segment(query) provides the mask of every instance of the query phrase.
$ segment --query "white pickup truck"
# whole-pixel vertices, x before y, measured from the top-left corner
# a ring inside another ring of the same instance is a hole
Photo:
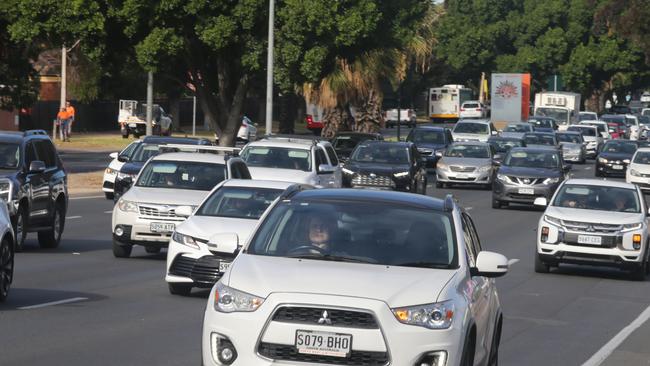
[[[119,100],[118,124],[120,125],[121,134],[123,138],[128,138],[130,134],[137,138],[146,134],[146,104],[133,100]],[[154,104],[152,114],[152,131],[153,135],[171,136],[172,130],[172,122],[171,115],[167,114],[160,105]]]
[[[416,127],[416,114],[415,110],[411,109],[400,109],[399,117],[400,125],[406,125],[412,127]],[[398,109],[394,108],[385,111],[385,117],[384,115],[385,123],[387,128],[391,128],[397,125],[398,121]]]

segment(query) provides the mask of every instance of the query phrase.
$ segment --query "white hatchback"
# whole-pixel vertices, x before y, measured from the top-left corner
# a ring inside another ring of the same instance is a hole
[[[626,182],[634,184],[638,186],[643,190],[650,190],[650,147],[644,147],[637,150],[631,159],[626,172]]]
[[[472,101],[466,101],[461,105],[459,113],[459,117],[462,119],[469,118],[487,118],[487,108],[478,101],[474,100]]]
[[[224,276],[213,287],[205,311],[202,340],[202,361],[204,365],[400,365],[494,365],[497,361],[503,318],[494,279],[507,273],[509,263],[503,255],[482,251],[480,240],[470,216],[449,196],[444,200],[401,192],[335,189],[303,190],[278,200],[267,212]],[[217,243],[226,252],[231,252],[240,244],[225,232]]]

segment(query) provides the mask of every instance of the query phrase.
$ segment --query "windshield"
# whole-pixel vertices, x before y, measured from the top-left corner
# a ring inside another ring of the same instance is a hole
[[[543,107],[537,109],[535,114],[542,116],[552,117],[556,120],[558,124],[562,124],[563,125],[568,124],[568,110],[564,109],[556,108],[549,108]]]
[[[506,132],[521,132],[519,133],[531,132],[533,131],[532,126],[533,125],[527,124],[515,124],[513,125],[507,125],[503,131]]]
[[[369,138],[365,136],[357,135],[343,135],[341,136],[337,136],[332,143],[333,147],[336,149],[346,149],[350,150],[355,148],[361,141],[368,140]]]
[[[553,135],[539,134],[527,134],[523,137],[527,145],[542,145],[555,146],[555,139]]]
[[[180,189],[208,191],[226,178],[226,169],[225,165],[220,164],[197,162],[174,161],[154,160],[145,166],[138,179],[137,186],[151,188],[163,188]]]
[[[635,155],[633,161],[634,163],[641,164],[650,164],[650,151],[638,151]]]
[[[650,124],[650,118],[649,116],[641,115],[637,117],[640,124],[645,125],[646,125]]]
[[[297,149],[278,147],[256,146],[252,146],[247,148],[241,153],[241,157],[246,161],[248,167],[259,167],[285,169],[307,171],[311,171],[311,155],[309,149]]]
[[[650,116],[650,109],[645,109],[642,111],[642,115],[646,116]]]
[[[637,150],[637,146],[635,143],[623,141],[609,141],[603,146],[602,152],[621,153],[629,154],[633,154]]]
[[[603,116],[602,115],[601,120],[608,122],[614,122],[618,124],[625,124],[625,117],[623,116]]]
[[[567,129],[568,131],[572,131],[579,132],[584,136],[590,136],[594,137],[597,136],[596,133],[596,129],[587,127],[573,126]]]
[[[359,145],[352,155],[351,160],[361,162],[367,162],[391,164],[409,164],[409,156],[407,147],[400,144],[395,144],[387,143],[385,144],[379,144]]]
[[[488,134],[488,125],[483,123],[463,122],[457,124],[454,129],[454,133],[460,133],[481,134]]]
[[[465,102],[467,103],[463,103],[462,108],[471,108],[475,109],[480,107],[479,106],[477,103],[469,103]]]
[[[131,156],[130,161],[135,162],[145,162],[150,158],[159,154],[159,145],[155,144],[150,144],[140,143],[135,149]]]
[[[548,119],[530,119],[527,121],[535,126],[535,127],[540,128],[547,128],[554,129],[554,125],[552,120]]]
[[[582,112],[578,115],[578,120],[581,121],[594,120],[598,120],[597,114],[596,113]]]
[[[20,160],[20,145],[16,144],[0,143],[0,169],[14,169],[18,168]]]
[[[445,156],[451,157],[470,158],[490,158],[490,152],[488,146],[478,145],[467,145],[462,144],[458,145],[454,145],[449,149],[446,152]]]
[[[339,200],[333,201],[302,201],[282,202],[269,214],[260,227],[247,250],[247,253],[257,255],[368,263],[381,265],[423,267],[430,268],[457,268],[457,255],[453,225],[447,213],[379,202],[360,202]]]
[[[211,195],[199,209],[195,215],[200,216],[226,217],[252,219],[259,219],[264,212],[268,207],[283,191],[279,189],[273,189],[253,187],[222,187]]]
[[[583,139],[581,135],[577,134],[559,133],[555,134],[559,142],[576,143],[583,143]]]
[[[407,140],[417,143],[442,144],[445,144],[445,135],[443,131],[425,130],[418,131],[413,131],[411,135]]]
[[[583,209],[620,212],[640,213],[641,211],[639,199],[636,190],[617,187],[611,187],[591,185],[583,185],[572,184],[568,185],[564,185],[556,197],[553,206]]]
[[[560,161],[558,153],[551,151],[531,151],[519,150],[510,152],[502,165],[513,167],[520,167],[539,168],[554,169],[559,167]]]
[[[523,144],[521,140],[514,140],[496,139],[492,139],[494,140],[489,140],[489,143],[494,149],[497,153],[503,153],[507,152],[513,147],[519,147],[523,146]]]

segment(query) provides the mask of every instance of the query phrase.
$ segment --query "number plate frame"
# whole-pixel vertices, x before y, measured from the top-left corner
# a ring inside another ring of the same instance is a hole
[[[588,235],[578,235],[578,236],[577,240],[578,244],[597,245],[602,245],[603,241],[601,240],[604,239],[600,236]]]
[[[519,188],[518,191],[519,194],[534,195],[535,193],[535,192],[534,188]]]
[[[150,231],[153,233],[172,233],[175,229],[175,224],[173,223],[169,223],[153,222],[151,223],[150,224]]]
[[[352,351],[352,335],[332,332],[327,332],[304,330],[296,330],[296,335],[294,345],[299,353],[304,354],[318,355],[342,358],[346,358],[349,357]],[[338,337],[341,339],[347,339],[348,346],[347,348],[337,347],[327,347],[328,339],[323,339],[322,341],[323,345],[315,346],[309,346],[299,345],[299,336],[304,335],[319,337],[332,337],[330,338]]]

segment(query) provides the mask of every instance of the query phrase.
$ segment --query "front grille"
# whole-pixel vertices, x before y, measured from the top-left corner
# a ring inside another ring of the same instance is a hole
[[[188,277],[200,285],[211,286],[224,274],[219,271],[219,264],[221,261],[219,258],[211,256],[204,256],[198,259],[199,260],[182,256],[177,256],[170,269],[170,274],[184,277]]]
[[[472,181],[472,182],[476,180],[476,178],[461,178],[450,176],[448,178],[449,180],[458,181],[468,182]]]
[[[521,177],[509,176],[510,180],[521,185],[535,185],[540,184],[547,178],[537,178]]]
[[[356,175],[352,180],[353,185],[370,186],[374,186],[391,187],[395,185],[391,177],[383,176],[378,176],[372,177],[368,175]]]
[[[571,233],[565,233],[563,240],[566,244],[574,246],[596,247],[603,248],[614,248],[618,244],[622,243],[622,238],[615,236],[601,236],[602,240],[600,245],[584,244],[578,242],[578,238],[579,234]]]
[[[336,365],[359,366],[382,366],[388,364],[388,354],[384,352],[354,351],[354,349],[347,358],[343,358],[308,354],[300,354],[294,346],[261,342],[258,348],[258,352],[261,356],[276,360]]]
[[[539,195],[532,195],[513,193],[508,193],[507,195],[512,198],[515,199],[520,200],[533,202],[535,199],[536,198],[541,196]]]
[[[272,321],[305,324],[318,324],[323,315],[324,311],[327,311],[332,326],[343,327],[349,327],[365,329],[378,329],[378,325],[373,315],[368,313],[348,310],[331,309],[302,307],[281,307],[274,315]]]
[[[141,215],[150,217],[171,218],[180,218],[180,216],[177,216],[175,213],[176,206],[151,206],[139,205],[139,211]]]
[[[103,184],[103,188],[110,189],[114,189],[114,183],[109,181],[104,181]]]
[[[476,167],[456,166],[451,165],[449,167],[452,172],[458,172],[467,173],[474,172],[476,169]]]
[[[618,232],[622,229],[622,225],[605,224],[574,221],[563,220],[562,223],[567,230],[572,231],[584,232],[588,234],[610,234]]]

